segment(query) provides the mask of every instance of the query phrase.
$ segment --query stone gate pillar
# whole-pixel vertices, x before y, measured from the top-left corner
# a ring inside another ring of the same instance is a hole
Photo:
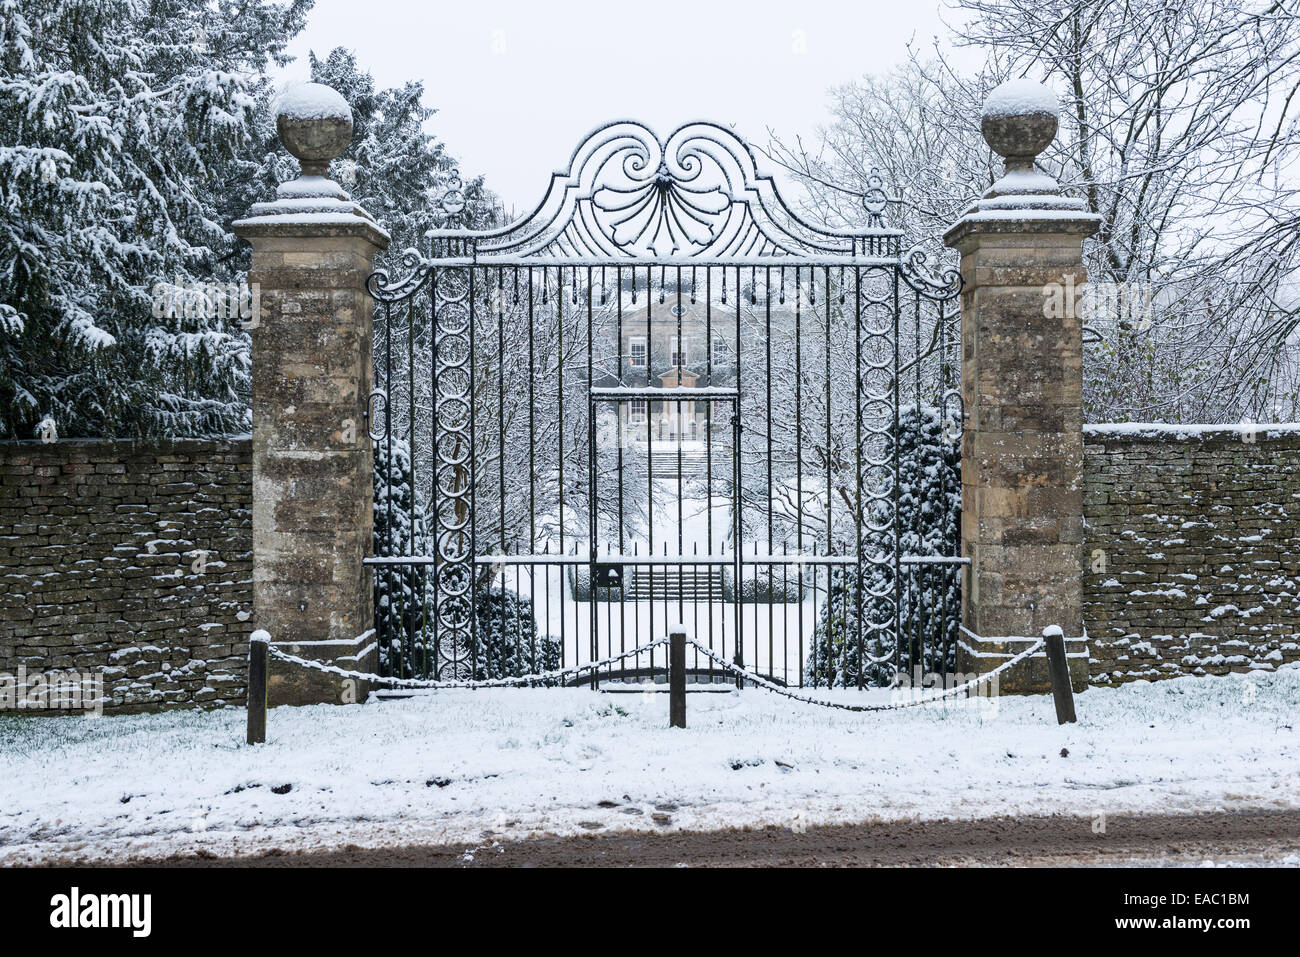
[[[261,291],[252,325],[254,625],[270,633],[272,641],[299,643],[287,650],[301,657],[329,661],[352,670],[375,671],[371,574],[362,561],[372,548],[372,459],[365,414],[372,383],[372,302],[365,288],[375,253],[388,247],[388,234],[327,175],[329,163],[348,146],[352,133],[352,111],[340,94],[320,84],[305,84],[288,92],[279,103],[276,125],[283,145],[301,161],[302,176],[279,186],[275,202],[257,203],[233,229],[253,246],[249,282]],[[272,705],[360,700],[367,691],[341,679],[272,660],[267,694]]]
[[[1056,95],[1034,81],[1013,80],[993,90],[985,104],[980,128],[991,149],[1005,158],[1005,174],[945,233],[945,243],[960,252],[962,280],[962,390],[967,418],[962,447],[962,547],[971,563],[963,592],[964,625],[982,640],[966,636],[958,658],[959,671],[985,673],[1036,640],[1046,626],[1059,625],[1066,636],[1073,685],[1081,691],[1088,679],[1082,615],[1083,562],[1082,475],[1082,335],[1076,292],[1085,279],[1080,244],[1098,229],[1099,218],[1087,212],[1084,201],[1064,197],[1054,177],[1034,169],[1034,158],[1051,143],[1058,127]],[[1042,653],[999,679],[1003,692],[1037,692],[1051,689]]]

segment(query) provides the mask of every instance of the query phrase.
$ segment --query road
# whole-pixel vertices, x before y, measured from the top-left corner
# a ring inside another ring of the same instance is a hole
[[[158,863],[176,866],[261,866],[286,867],[377,866],[462,867],[681,866],[706,867],[761,866],[1018,866],[1199,865],[1210,859],[1217,863],[1300,864],[1300,810],[1179,815],[1109,816],[1102,832],[1093,819],[1061,817],[994,818],[969,821],[929,821],[874,823],[807,828],[802,834],[787,828],[742,829],[704,832],[635,832],[509,841],[488,831],[478,843],[374,848],[347,846],[334,851],[306,853],[272,852],[254,857],[224,858],[174,857]]]

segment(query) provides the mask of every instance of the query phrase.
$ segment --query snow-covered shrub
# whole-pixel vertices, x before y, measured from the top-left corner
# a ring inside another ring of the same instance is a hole
[[[896,659],[901,670],[909,674],[918,663],[924,673],[947,673],[954,667],[961,601],[959,565],[904,566],[896,583],[893,563],[864,565],[860,572],[856,569],[836,569],[821,607],[806,668],[805,680],[820,685],[856,685],[861,674],[863,684],[880,687],[894,681]],[[944,434],[945,419],[933,406],[909,406],[900,410],[898,433],[898,547],[901,555],[954,556],[960,553],[961,496],[959,431],[949,427],[951,438]],[[866,534],[865,553],[893,555],[895,548],[893,526]],[[879,527],[888,521],[887,505],[869,524]],[[895,590],[899,595],[899,626],[895,628]]]
[[[549,635],[539,635],[531,600],[511,590],[490,588],[477,593],[474,634],[470,648],[461,652],[473,680],[486,680],[520,676],[555,670],[561,667],[561,648],[559,639]]]
[[[387,565],[374,568],[375,626],[379,638],[381,674],[405,677],[429,674],[433,668],[432,645],[433,582],[424,580],[431,572],[431,565]],[[383,556],[432,554],[432,544],[423,510],[414,494],[409,449],[404,441],[393,439],[390,459],[387,440],[376,441],[374,451],[374,554]]]
[[[723,571],[723,601],[737,601],[737,590],[741,604],[796,603],[811,589],[812,572],[805,572],[802,594],[799,585],[799,573],[793,566],[778,566],[771,568],[757,568],[746,571],[741,577],[739,590],[735,589],[733,569],[727,567]]]

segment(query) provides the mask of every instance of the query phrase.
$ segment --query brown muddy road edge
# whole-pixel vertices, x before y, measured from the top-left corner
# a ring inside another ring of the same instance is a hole
[[[1042,866],[1185,865],[1207,861],[1271,864],[1300,855],[1300,810],[1167,815],[1106,815],[1103,831],[1092,817],[1009,817],[956,821],[879,822],[807,828],[803,833],[776,827],[711,831],[625,832],[512,840],[488,831],[477,843],[362,848],[349,845],[333,851],[302,853],[275,851],[245,858],[175,857],[149,863],[167,866],[345,867],[691,867],[948,866]]]

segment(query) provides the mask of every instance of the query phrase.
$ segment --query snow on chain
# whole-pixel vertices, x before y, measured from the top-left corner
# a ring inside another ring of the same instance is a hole
[[[397,687],[428,689],[479,689],[539,684],[605,667],[669,643],[669,639],[661,638],[625,652],[597,661],[556,671],[516,677],[473,681],[443,681],[386,677],[350,670],[288,654],[273,645],[268,645],[268,653],[278,660],[338,676]],[[726,671],[765,690],[801,703],[854,712],[891,711],[930,703],[963,694],[987,683],[1003,672],[1040,651],[1045,645],[1043,638],[989,672],[969,682],[928,695],[895,702],[876,704],[856,704],[828,700],[798,693],[767,680],[723,658],[692,638],[686,642]]]
[[[763,689],[798,702],[854,712],[889,711],[926,704],[961,694],[988,682],[1002,672],[1044,648],[1045,640],[1040,639],[1037,643],[979,678],[934,694],[902,701],[879,704],[855,704],[827,700],[797,693],[758,676],[716,655],[711,651],[693,640],[689,642],[702,653],[733,674]]]
[[[268,645],[268,653],[278,660],[334,675],[395,687],[421,689],[480,689],[518,686],[543,683],[605,667],[668,643],[668,638],[662,638],[601,660],[550,672],[508,678],[456,681],[442,681],[426,679],[408,679],[382,676],[350,670],[289,654],[272,645]]]

